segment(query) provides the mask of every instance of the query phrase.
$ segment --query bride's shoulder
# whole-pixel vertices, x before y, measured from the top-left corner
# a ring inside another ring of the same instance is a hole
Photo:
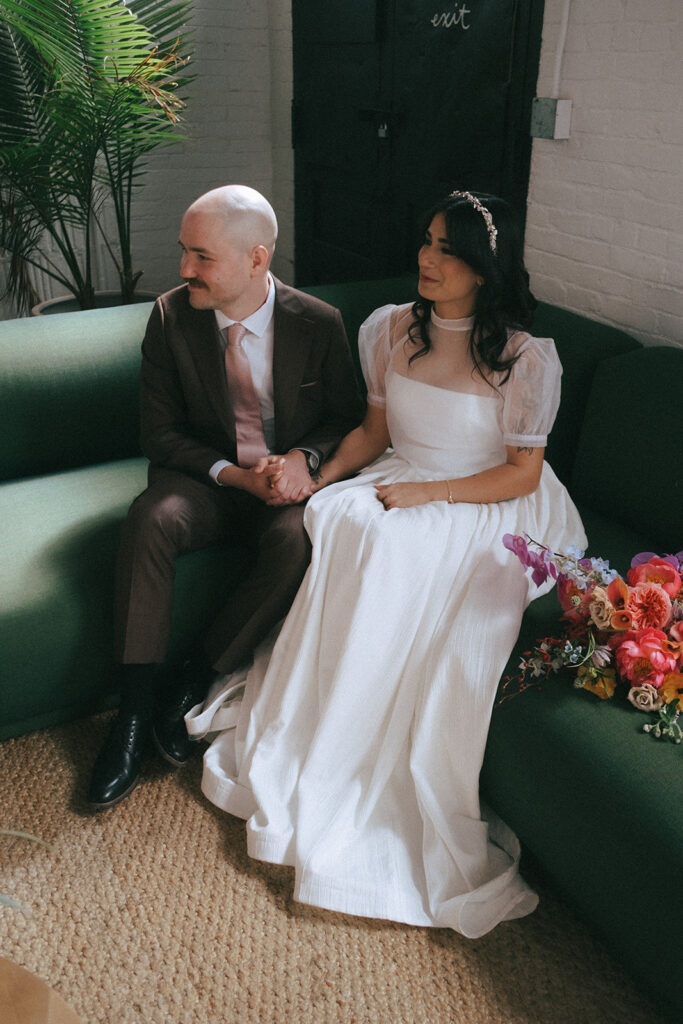
[[[503,352],[503,359],[516,358],[518,362],[529,364],[548,363],[554,363],[559,361],[553,339],[536,337],[523,330],[509,330],[507,343]]]
[[[364,321],[361,326],[364,329],[380,331],[384,328],[393,330],[407,318],[411,318],[412,303],[406,303],[401,305],[391,304],[384,305],[374,310]]]

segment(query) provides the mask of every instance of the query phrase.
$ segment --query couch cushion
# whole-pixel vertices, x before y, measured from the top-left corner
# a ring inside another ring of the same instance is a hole
[[[544,872],[654,1000],[682,1006],[677,987],[662,983],[662,973],[652,965],[668,964],[672,949],[679,948],[683,900],[678,882],[683,864],[683,831],[680,818],[683,795],[680,747],[644,735],[641,730],[646,717],[624,703],[603,702],[587,692],[576,692],[568,675],[561,675],[546,683],[542,691],[530,690],[497,708],[492,721],[481,782],[486,798],[542,866]]]
[[[135,305],[13,320],[0,323],[0,391],[3,397],[3,414],[0,424],[0,480],[9,480],[139,454],[138,382],[140,363],[140,348],[152,303],[140,303]]]
[[[604,361],[597,367],[578,441],[570,491],[578,502],[634,530],[645,532],[650,540],[650,549],[669,554],[683,548],[683,473],[681,469],[683,425],[683,349],[666,345],[639,349]]]
[[[0,520],[3,525],[3,543],[0,553],[0,576],[3,580],[0,638],[2,657],[2,692],[0,702],[0,739],[103,709],[115,699],[112,669],[112,612],[115,562],[121,525],[131,501],[145,487],[147,463],[142,459],[129,459],[6,484],[0,487]],[[235,545],[219,546],[178,559],[171,657],[183,650],[219,602],[221,593],[231,586],[245,565],[250,554]]]

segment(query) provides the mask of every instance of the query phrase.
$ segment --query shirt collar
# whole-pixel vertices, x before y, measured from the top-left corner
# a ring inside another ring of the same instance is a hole
[[[275,299],[275,288],[272,276],[269,272],[268,277],[269,290],[265,302],[253,313],[239,322],[251,333],[259,337],[263,336],[268,328],[273,315]],[[222,330],[236,322],[216,308],[215,313],[218,329]]]

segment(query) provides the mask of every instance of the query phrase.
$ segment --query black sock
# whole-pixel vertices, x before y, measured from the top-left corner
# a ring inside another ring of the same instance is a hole
[[[155,705],[156,664],[150,663],[148,664],[123,664],[119,666],[119,677],[121,681],[121,691],[120,714],[136,714],[151,716]]]
[[[188,659],[183,668],[182,674],[185,684],[189,683],[191,688],[197,692],[199,699],[203,699],[207,691],[217,674],[210,662],[202,646],[196,645],[191,652]]]

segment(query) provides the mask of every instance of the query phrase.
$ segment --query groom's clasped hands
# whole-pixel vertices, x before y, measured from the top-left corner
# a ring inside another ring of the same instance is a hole
[[[283,455],[270,455],[260,458],[250,471],[263,477],[267,492],[264,497],[265,503],[272,506],[282,506],[300,503],[313,494],[316,487],[309,473],[304,452],[300,450],[295,450]]]

